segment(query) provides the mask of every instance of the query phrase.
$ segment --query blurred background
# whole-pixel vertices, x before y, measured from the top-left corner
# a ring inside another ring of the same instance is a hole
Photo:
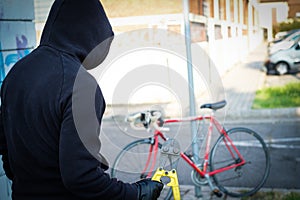
[[[278,50],[287,49],[299,42],[299,38],[290,40],[288,44],[274,48],[275,44],[283,40],[295,32],[298,37],[300,33],[294,30],[300,29],[300,0],[189,0],[189,18],[190,24],[192,45],[197,45],[201,46],[213,62],[221,76],[231,69],[235,65],[243,61],[249,53],[263,43],[267,44],[269,53],[264,69],[268,73],[272,73],[275,69],[275,73],[283,74],[287,72],[282,64],[278,65],[279,61],[272,57]],[[9,71],[17,61],[28,54],[38,46],[42,31],[51,6],[54,0],[0,0],[0,85]],[[116,35],[132,31],[146,28],[153,29],[161,29],[175,32],[184,35],[184,27],[183,4],[185,0],[101,0],[102,3],[107,13]],[[5,176],[0,160],[0,200],[6,200],[11,198],[10,183]],[[300,64],[300,56],[296,58]]]

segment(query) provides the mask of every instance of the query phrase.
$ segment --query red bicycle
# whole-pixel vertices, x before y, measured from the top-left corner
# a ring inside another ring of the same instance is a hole
[[[224,100],[219,102],[201,105],[201,108],[212,109],[211,114],[207,115],[177,119],[163,119],[160,111],[149,111],[136,113],[127,117],[127,120],[134,129],[149,130],[154,127],[153,134],[151,137],[134,141],[127,145],[123,149],[117,156],[111,170],[111,176],[129,182],[134,182],[142,178],[151,177],[158,167],[161,167],[159,161],[162,152],[160,150],[167,141],[171,140],[177,142],[174,138],[169,139],[166,133],[169,129],[165,126],[175,123],[189,122],[194,121],[198,122],[198,133],[197,138],[193,138],[193,142],[197,142],[203,151],[202,156],[196,157],[192,153],[183,152],[176,147],[179,157],[192,167],[191,177],[194,184],[200,186],[205,185],[209,185],[213,193],[220,197],[224,193],[233,197],[239,197],[250,196],[257,192],[264,184],[268,177],[270,169],[270,159],[268,149],[263,139],[254,131],[247,128],[240,127],[227,130],[220,124],[214,115],[215,111],[222,108],[226,105],[226,101]],[[172,188],[164,194],[162,193],[160,199],[172,199]],[[172,169],[176,168],[179,159],[170,160],[167,166]],[[203,121],[209,121],[207,134],[203,133],[201,126]],[[218,136],[213,143],[213,135],[217,130]]]

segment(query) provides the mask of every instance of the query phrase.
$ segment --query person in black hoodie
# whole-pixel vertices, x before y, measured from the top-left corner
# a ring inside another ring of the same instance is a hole
[[[113,31],[102,6],[98,0],[56,0],[52,7],[43,32],[40,45],[27,56],[16,63],[5,79],[1,88],[0,143],[0,152],[3,162],[3,166],[7,175],[12,181],[12,196],[14,200],[41,200],[126,199],[130,200],[141,199],[157,199],[163,187],[162,183],[145,179],[130,184],[111,178],[105,171],[108,167],[105,159],[100,153],[100,146],[99,133],[102,116],[105,109],[105,103],[100,89],[95,79],[86,71],[100,64],[106,58],[113,36]],[[73,103],[79,99],[89,101],[94,99],[94,116],[87,104]],[[84,62],[86,58],[96,46],[98,56]],[[81,116],[79,126],[74,118],[77,115]],[[76,80],[81,82],[75,86]]]

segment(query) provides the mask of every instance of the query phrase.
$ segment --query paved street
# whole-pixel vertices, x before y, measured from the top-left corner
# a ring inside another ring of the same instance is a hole
[[[300,149],[300,138],[298,132],[300,125],[300,120],[294,119],[296,120],[285,119],[287,120],[262,122],[258,121],[252,121],[248,123],[239,123],[231,122],[225,123],[226,129],[239,126],[251,128],[257,132],[263,137],[269,148],[271,159],[271,166],[270,175],[264,187],[266,189],[274,188],[279,189],[300,189],[300,183],[298,179],[300,176],[300,159],[299,155]],[[116,143],[111,145],[103,145],[103,151],[109,153],[109,157],[113,159],[112,151],[114,153],[119,152],[119,149],[130,141],[134,140],[134,137],[141,137],[147,134],[140,131],[138,132],[132,132],[126,128],[125,123],[119,123],[117,127],[114,122],[108,122],[108,121],[103,124],[103,135],[105,135],[106,140],[105,144],[112,143]],[[178,168],[179,179],[181,184],[187,185],[191,185],[193,184],[190,177],[191,169],[186,163],[180,161]],[[189,147],[191,139],[188,125],[180,127],[180,133],[176,134],[176,138],[180,143],[183,151]],[[193,195],[193,187],[186,186],[185,189],[190,192],[189,196]],[[204,187],[205,195],[208,195],[208,188]],[[171,130],[176,130],[179,128],[173,126]],[[245,177],[245,180],[252,177]]]
[[[258,132],[262,136],[269,148],[271,160],[271,169],[269,178],[264,187],[271,188],[287,188],[291,189],[295,188],[300,189],[300,183],[298,177],[300,177],[300,137],[299,133],[300,125],[300,119],[287,119],[285,120],[270,121],[258,122],[260,121],[245,123],[237,124],[233,122],[227,125],[227,127],[231,127],[240,126],[247,127]]]

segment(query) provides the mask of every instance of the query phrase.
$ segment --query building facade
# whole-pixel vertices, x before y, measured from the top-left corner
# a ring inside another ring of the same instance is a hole
[[[201,45],[207,52],[217,67],[221,74],[223,73],[236,63],[243,59],[245,55],[263,41],[263,31],[259,23],[259,3],[255,0],[189,0],[190,8],[190,16],[191,38],[192,42],[195,44]],[[120,33],[134,30],[142,28],[157,28],[184,33],[183,13],[174,13],[172,14],[144,16],[134,16],[118,18],[116,17],[110,19],[116,33]],[[108,13],[110,9],[108,6]]]
[[[203,60],[209,59],[211,61],[205,63],[214,63],[213,64],[221,76],[234,65],[245,58],[246,55],[264,40],[264,33],[260,21],[260,4],[259,0],[189,0],[190,10],[189,18],[190,22],[192,47],[198,45],[206,52],[209,58],[203,58]],[[139,5],[135,1],[113,0],[115,1],[105,0],[101,0],[102,4],[107,12],[116,35],[139,29],[148,29],[152,30],[159,29],[175,32],[183,35],[185,34],[184,27],[185,27],[183,15],[183,0],[141,0]],[[33,0],[34,4],[36,39],[36,44],[31,46],[38,46],[43,28],[51,6],[54,0]],[[169,68],[177,68],[169,63],[178,63],[170,61],[166,58],[161,64],[168,63]],[[186,67],[183,63],[182,69],[186,70]],[[209,67],[204,63],[203,68]],[[152,37],[157,37],[151,32]],[[144,39],[151,38],[144,36]],[[135,2],[134,5],[129,3]],[[111,91],[111,88],[106,89]]]
[[[288,0],[289,10],[288,14],[289,18],[300,18],[300,1],[298,0]]]
[[[268,19],[272,19],[272,7],[262,6],[261,0],[189,0],[190,8],[190,19],[191,35],[193,43],[197,43],[203,46],[208,52],[222,74],[234,64],[242,60],[247,53],[252,50],[265,39],[272,40],[272,24],[269,23]],[[157,28],[184,33],[184,28],[182,10],[182,0],[163,1],[159,0],[153,1],[140,1],[141,5],[131,4],[125,1],[115,0],[117,1],[101,0],[106,10],[114,29],[117,34],[139,29],[148,28]],[[35,4],[36,28],[37,42],[39,42],[40,35],[42,30],[51,5],[54,0],[34,0]],[[277,13],[283,12],[280,9]]]

